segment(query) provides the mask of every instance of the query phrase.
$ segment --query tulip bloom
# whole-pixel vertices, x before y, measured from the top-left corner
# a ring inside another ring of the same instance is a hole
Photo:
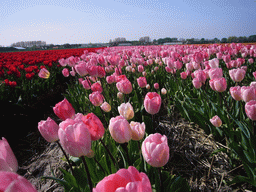
[[[87,68],[87,64],[83,61],[79,62],[76,66],[75,64],[75,67],[74,67],[77,73],[81,76],[82,76],[82,77],[87,75],[88,73]]]
[[[36,192],[36,190],[34,186],[27,180],[23,177],[15,173],[11,172],[0,171],[0,191],[3,192]]]
[[[209,83],[211,88],[215,91],[219,92],[223,92],[225,91],[227,87],[227,83],[225,78],[223,77],[221,78],[215,78],[210,80]]]
[[[154,83],[154,87],[155,89],[159,89],[159,84],[158,83]]]
[[[138,79],[137,77],[137,82],[139,86],[139,87],[144,88],[146,87],[147,83],[146,77],[139,77]]]
[[[62,120],[64,120],[68,118],[74,118],[75,114],[75,111],[71,104],[70,104],[66,98],[64,100],[56,104],[53,108],[54,113]]]
[[[210,120],[211,123],[216,127],[220,127],[222,124],[222,122],[220,118],[216,115],[217,116],[215,116],[211,119]]]
[[[209,60],[209,66],[212,68],[218,68],[219,66],[219,60],[217,58],[213,58],[215,59]],[[219,57],[220,59],[220,56]]]
[[[102,110],[106,112],[110,112],[111,110],[111,106],[106,102],[105,102],[100,106]]]
[[[145,133],[145,124],[144,122],[142,123],[131,121],[130,124],[131,129],[132,133],[132,140],[138,141],[142,139],[144,137]]]
[[[68,77],[69,75],[69,70],[66,68],[65,67],[62,71],[62,73],[64,77]]]
[[[222,68],[213,68],[209,70],[208,73],[210,79],[218,78],[222,78],[223,76],[223,72]]]
[[[241,87],[239,86],[235,86],[237,87],[230,87],[230,93],[233,99],[236,99],[234,100],[238,101],[242,100]]]
[[[167,95],[167,90],[164,88],[161,89],[161,94],[165,95],[166,93]]]
[[[123,80],[122,80],[116,83],[116,86],[119,92],[122,92],[124,94],[130,94],[132,91],[132,86],[131,82],[127,79]]]
[[[56,122],[49,117],[48,117],[46,121],[43,121],[43,120],[38,123],[38,127],[39,131],[46,141],[50,142],[54,142],[58,140],[59,139],[58,137],[58,133],[59,127]]]
[[[82,120],[89,130],[89,131],[91,135],[91,140],[94,141],[99,139],[104,135],[105,131],[104,127],[101,121],[95,114],[91,113],[88,114],[82,117]]]
[[[94,82],[96,83],[92,84],[91,89],[93,92],[100,91],[98,92],[102,93],[103,89],[100,83],[98,82]]]
[[[39,71],[38,76],[41,78],[48,79],[50,76],[50,72],[45,68],[43,68]]]
[[[124,168],[117,171],[117,172],[106,177],[97,184],[95,188],[93,188],[93,192],[107,192],[111,191],[130,192],[134,191],[139,192],[139,191],[148,192],[152,192],[152,189],[150,181],[148,177],[145,173],[141,172],[140,172],[134,167],[129,165],[128,169],[124,169]]]
[[[60,128],[58,132],[58,137],[59,135],[60,142],[65,151],[71,155],[71,156],[78,157],[85,156],[90,153],[91,147],[91,135],[89,130],[86,125],[82,122],[78,123],[70,124],[67,126],[62,128],[62,126],[60,126]]]
[[[128,121],[122,116],[118,116],[110,119],[109,128],[110,133],[113,139],[118,143],[123,143],[128,142],[130,141],[132,137],[132,133],[130,125]]]
[[[129,102],[127,103],[123,103],[119,106],[118,107],[119,114],[125,118],[127,120],[129,120],[133,118],[134,116],[134,111],[132,106]]]
[[[89,99],[94,106],[99,106],[103,103],[104,99],[103,95],[101,93],[97,91],[95,92],[94,92],[89,95]]]
[[[169,148],[167,140],[167,137],[158,133],[157,133],[149,135],[144,141],[143,141],[141,149],[142,149],[142,153],[143,157],[147,163],[154,167],[161,167],[165,165],[168,162],[169,158]]]
[[[145,97],[144,102],[144,106],[146,111],[151,114],[153,115],[159,112],[161,105],[161,97],[158,93],[154,92],[148,92]]]
[[[202,84],[201,80],[200,82],[199,79],[195,78],[192,80],[192,82],[194,87],[197,89],[201,88]]]
[[[18,163],[16,158],[7,140],[3,137],[1,141],[0,139],[0,171],[6,171],[17,172],[18,168]],[[0,187],[1,189],[1,185]]]
[[[251,100],[256,100],[256,88],[252,86],[242,86],[241,91],[243,101],[247,102],[246,103],[250,101]]]
[[[246,115],[252,120],[255,121],[256,119],[256,101],[254,100],[250,100],[250,101],[246,103],[245,108]]]
[[[187,73],[186,72],[182,72],[181,74],[180,72],[180,75],[182,79],[186,79],[187,77]]]
[[[232,80],[236,82],[240,82],[244,79],[246,72],[245,70],[241,69],[237,68],[239,69],[235,69],[229,70],[229,74]]]

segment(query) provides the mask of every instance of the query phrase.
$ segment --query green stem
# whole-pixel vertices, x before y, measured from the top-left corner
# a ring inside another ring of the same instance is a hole
[[[116,162],[113,156],[105,144],[101,138],[100,141],[105,148],[107,152],[112,160],[115,166],[116,166]]]
[[[59,142],[60,141],[56,141],[56,142],[62,151],[65,157],[66,158],[71,170],[72,174],[73,176],[74,174],[73,170],[72,165],[66,153]]]
[[[161,191],[164,191],[163,180],[162,181],[161,167],[158,167],[158,172],[160,180],[160,187]]]
[[[92,182],[91,179],[89,170],[84,156],[81,157],[81,158],[85,167],[85,168],[87,175],[89,186],[91,192],[92,192],[93,188]]]
[[[124,143],[120,145],[122,146],[122,147],[126,153],[127,157],[128,165],[131,166],[131,164],[132,166],[131,161],[129,157],[128,146],[127,148],[128,144],[129,143]]]
[[[94,156],[94,160],[98,165],[104,173],[106,175],[105,171],[101,165]]]

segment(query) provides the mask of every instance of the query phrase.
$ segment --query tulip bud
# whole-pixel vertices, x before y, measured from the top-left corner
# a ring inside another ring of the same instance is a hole
[[[220,127],[222,124],[222,122],[220,118],[216,115],[217,116],[215,116],[211,119],[210,120],[211,123],[216,127]]]
[[[149,135],[149,136],[143,141],[141,149],[144,160],[150,165],[154,167],[161,167],[165,165],[168,162],[169,158],[169,148],[167,140],[167,137],[158,133],[157,133]]]
[[[132,137],[132,133],[130,125],[128,121],[122,116],[118,116],[110,119],[109,128],[110,133],[113,139],[118,143],[123,143],[128,142],[130,141]]]
[[[46,141],[50,142],[54,142],[58,140],[59,139],[58,137],[58,133],[59,127],[56,122],[49,117],[48,117],[46,121],[41,121],[38,123],[38,127],[39,131]]]
[[[102,110],[106,112],[110,112],[111,110],[111,106],[106,102],[105,102],[100,106]]]
[[[119,114],[125,118],[127,120],[129,120],[133,118],[134,116],[134,111],[132,106],[129,102],[127,103],[122,103],[118,108]]]
[[[1,141],[0,139],[0,172],[2,171],[6,171],[17,172],[18,168],[18,163],[16,158],[7,140],[3,137]],[[0,192],[1,190],[1,185],[0,187]]]
[[[144,102],[144,106],[146,111],[151,114],[153,115],[159,112],[161,105],[161,97],[158,93],[154,92],[148,92],[145,97]]]
[[[142,139],[144,137],[145,133],[145,126],[144,122],[142,123],[131,121],[130,124],[131,129],[132,133],[132,140],[138,141]]]

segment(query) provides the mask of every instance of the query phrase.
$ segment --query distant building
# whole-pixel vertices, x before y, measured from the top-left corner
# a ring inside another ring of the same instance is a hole
[[[183,42],[167,42],[162,45],[170,45],[183,44]]]
[[[129,43],[119,43],[118,46],[131,46],[133,44]]]
[[[19,47],[13,47],[20,50],[26,49],[27,48]]]
[[[141,42],[145,43],[149,43],[150,41],[150,37],[148,36],[144,36],[146,37],[142,37],[138,40]]]

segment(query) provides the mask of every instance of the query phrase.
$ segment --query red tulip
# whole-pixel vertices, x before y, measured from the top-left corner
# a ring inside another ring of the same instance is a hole
[[[75,114],[75,111],[71,104],[70,104],[66,98],[64,100],[56,104],[54,108],[53,106],[53,110],[54,112],[60,119],[65,120],[68,118],[74,118]]]
[[[91,135],[91,140],[93,140],[94,141],[99,139],[104,135],[105,131],[105,130],[102,123],[98,117],[94,114],[92,113],[90,113],[82,117],[82,120],[89,130],[89,131]]]

